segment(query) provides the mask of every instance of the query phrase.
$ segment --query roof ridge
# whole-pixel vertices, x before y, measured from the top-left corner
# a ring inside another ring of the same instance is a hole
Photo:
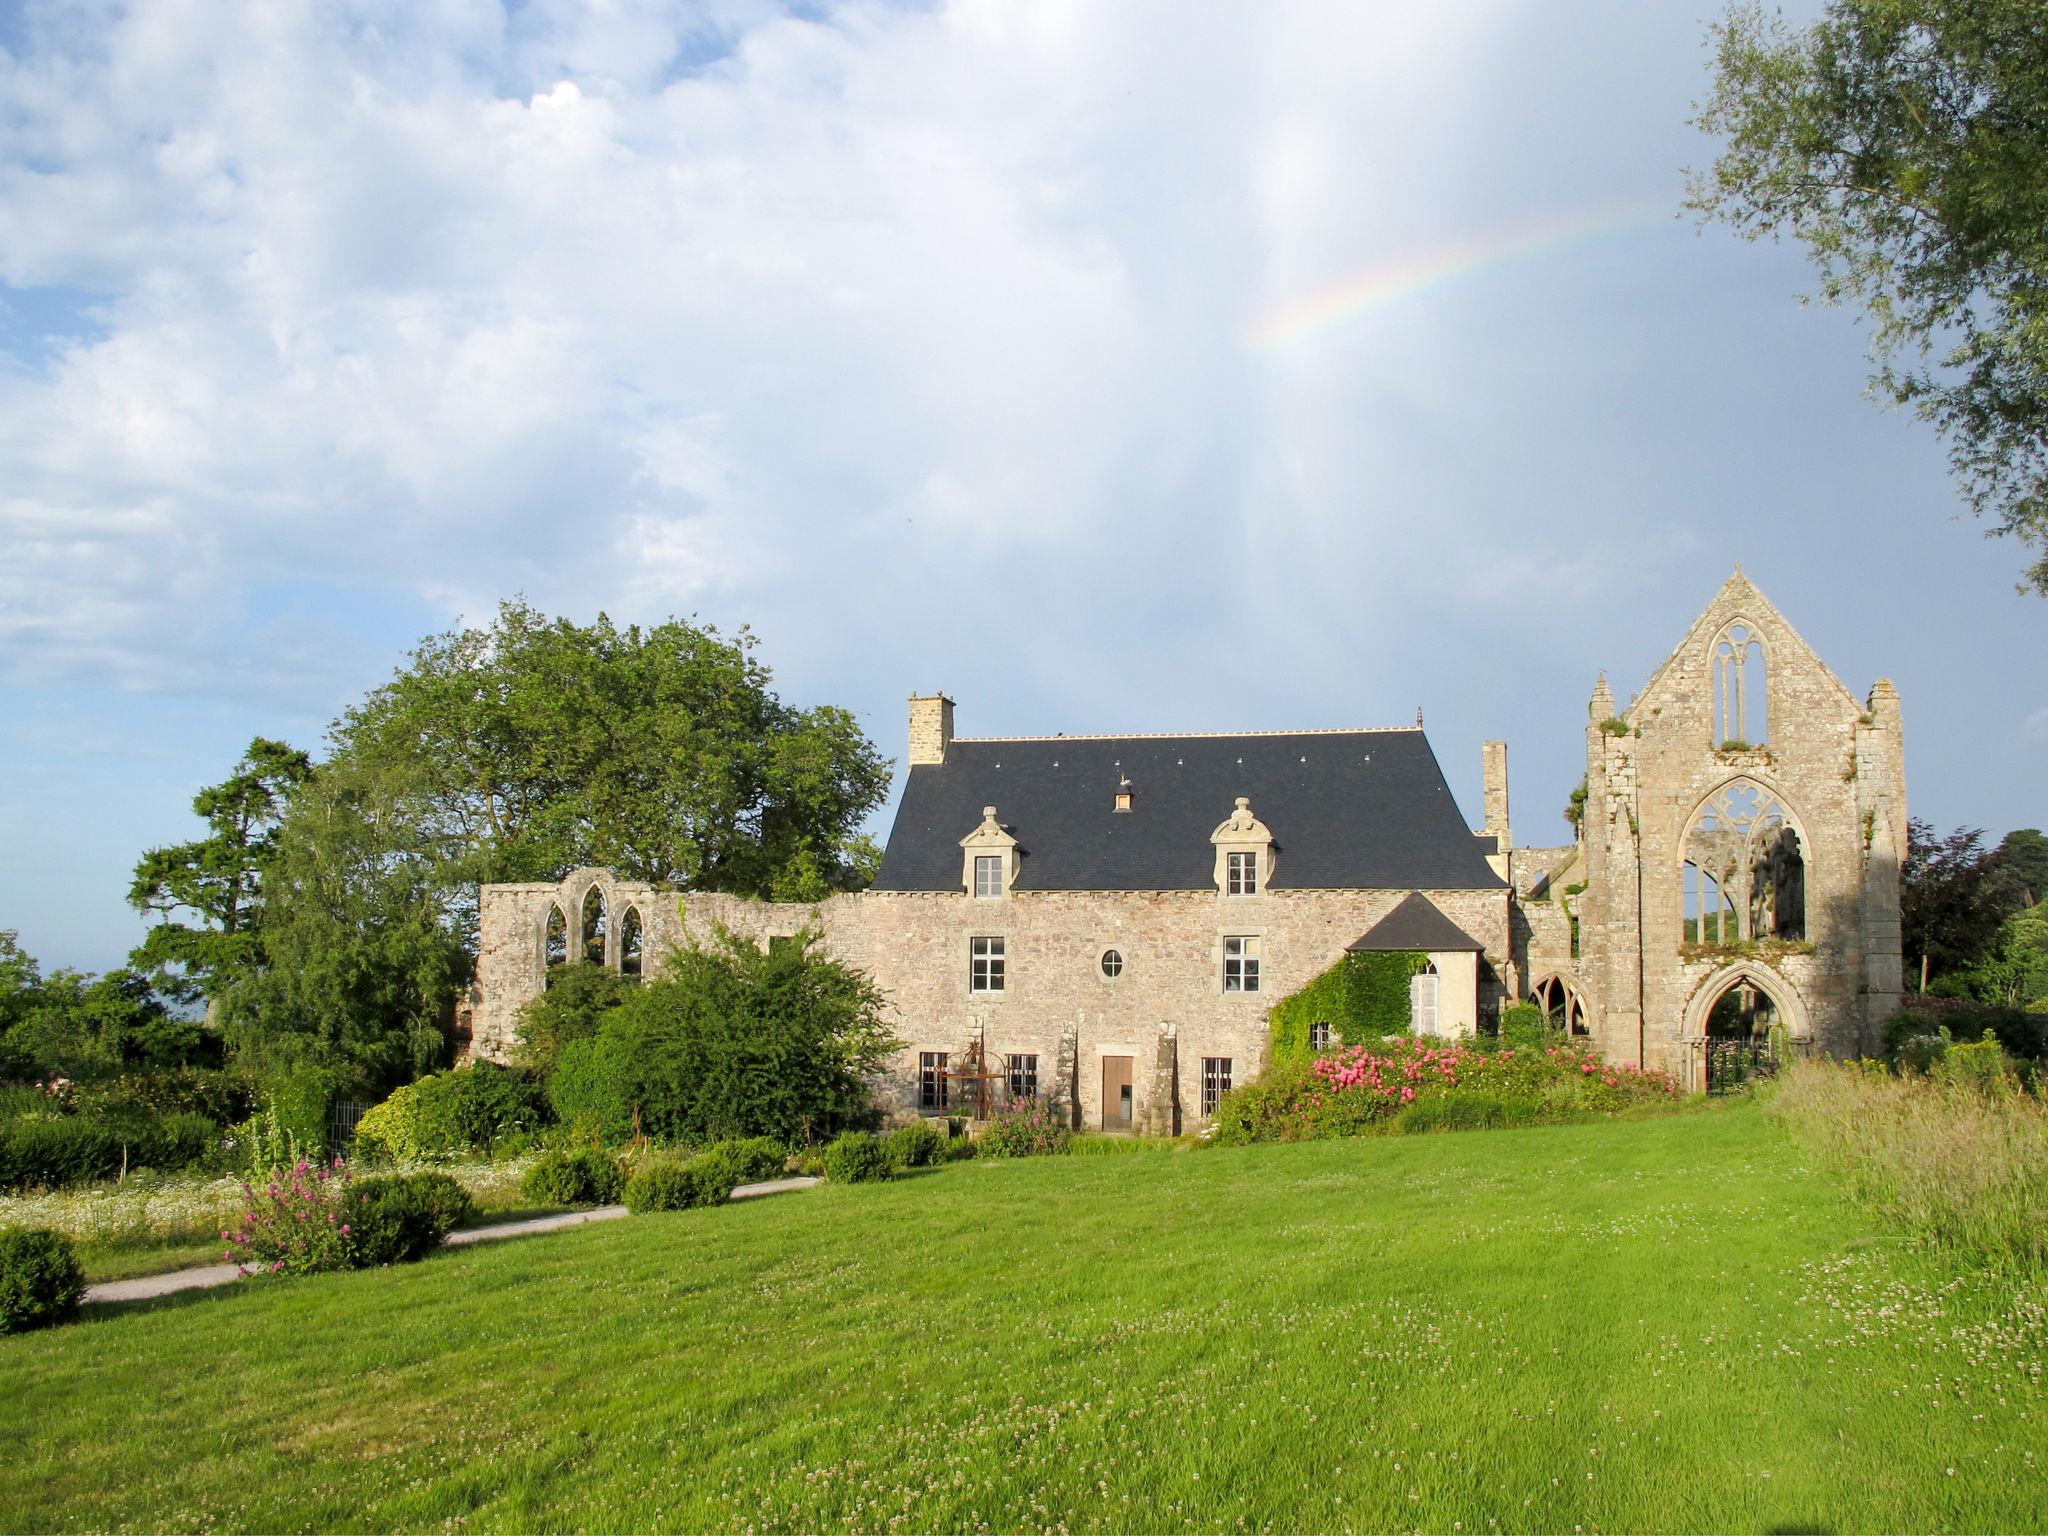
[[[959,735],[951,739],[953,744],[1114,740],[1181,739],[1228,739],[1246,737],[1422,733],[1422,727],[1405,725],[1394,727],[1354,727],[1246,730],[1230,731],[1169,731],[968,737]]]

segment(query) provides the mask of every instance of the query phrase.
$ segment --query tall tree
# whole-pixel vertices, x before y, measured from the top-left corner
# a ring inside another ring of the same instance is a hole
[[[2048,596],[2048,173],[2048,5],[2038,0],[1828,0],[1820,21],[1798,31],[1753,4],[1736,4],[1712,29],[1718,76],[1694,123],[1725,142],[1711,170],[1690,179],[1690,207],[1753,238],[1790,232],[1806,245],[1819,270],[1821,296],[1830,303],[1859,302],[1872,319],[1873,392],[1914,409],[1948,440],[1952,468],[1973,511],[2039,552],[2023,583]]]
[[[336,723],[332,761],[388,799],[455,881],[552,879],[582,864],[606,864],[633,878],[756,896],[816,897],[860,882],[865,861],[856,828],[887,792],[888,768],[846,710],[829,707],[798,709],[779,701],[747,631],[733,638],[683,622],[619,628],[602,615],[588,627],[546,618],[522,602],[507,602],[489,629],[457,629],[422,642],[407,667]]]
[[[227,781],[199,791],[192,808],[210,829],[205,839],[147,851],[137,865],[127,900],[136,910],[159,918],[130,958],[136,968],[171,981],[188,980],[212,1000],[234,975],[252,970],[262,959],[255,919],[261,888],[261,866],[271,853],[288,794],[308,780],[313,769],[306,753],[258,736],[251,743]]]

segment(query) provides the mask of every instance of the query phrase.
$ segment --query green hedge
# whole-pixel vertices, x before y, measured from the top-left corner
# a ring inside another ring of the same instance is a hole
[[[355,1130],[361,1149],[408,1160],[431,1161],[489,1149],[504,1137],[530,1134],[549,1122],[548,1102],[540,1083],[527,1073],[480,1060],[470,1066],[428,1076],[397,1090],[365,1114]]]
[[[1412,1022],[1410,981],[1429,964],[1426,954],[1401,952],[1351,953],[1271,1009],[1270,1018],[1273,1062],[1305,1061],[1316,1055],[1310,1044],[1310,1027],[1317,1022],[1329,1022],[1338,1041],[1352,1046],[1408,1033]]]

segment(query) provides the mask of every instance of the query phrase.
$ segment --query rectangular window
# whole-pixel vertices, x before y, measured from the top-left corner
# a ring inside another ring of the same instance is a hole
[[[1000,897],[1003,893],[1003,855],[976,855],[974,859],[974,894],[977,898]]]
[[[1224,976],[1223,987],[1226,992],[1259,992],[1260,986],[1259,939],[1254,936],[1226,937],[1224,941]]]
[[[1005,940],[1001,937],[974,937],[971,941],[970,990],[977,993],[998,993],[1004,991],[1005,975]]]
[[[1234,896],[1257,894],[1257,852],[1232,852],[1227,855],[1227,894]]]
[[[1036,1098],[1038,1093],[1038,1057],[1034,1054],[1012,1054],[1008,1058],[1009,1093],[1012,1101]]]
[[[1232,1089],[1232,1058],[1202,1058],[1202,1115],[1206,1118],[1213,1116],[1221,1097]]]
[[[1312,1049],[1319,1051],[1327,1049],[1331,1042],[1331,1025],[1324,1020],[1311,1023],[1310,1042]]]
[[[945,1052],[921,1052],[919,1056],[919,1108],[924,1111],[944,1111],[948,1106],[946,1067],[948,1056]]]

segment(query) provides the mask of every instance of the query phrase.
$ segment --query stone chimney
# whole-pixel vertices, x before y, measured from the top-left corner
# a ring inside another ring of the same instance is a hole
[[[1484,831],[1495,838],[1497,850],[1502,853],[1510,852],[1512,845],[1509,810],[1507,743],[1495,740],[1483,742],[1484,807],[1485,815]]]
[[[911,695],[910,701],[908,762],[910,766],[944,764],[953,738],[954,700],[939,692],[931,696]]]

